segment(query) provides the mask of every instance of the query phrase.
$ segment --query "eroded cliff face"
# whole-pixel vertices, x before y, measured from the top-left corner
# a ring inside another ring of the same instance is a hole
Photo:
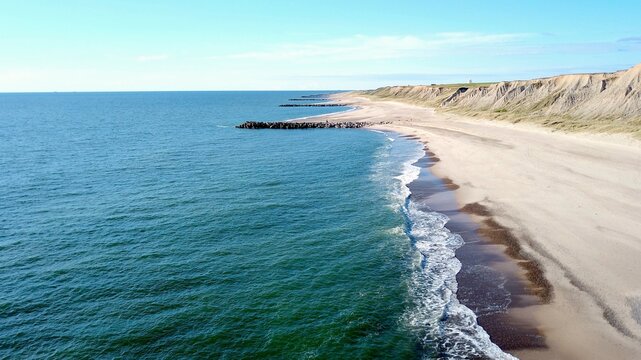
[[[632,132],[641,134],[641,64],[626,70],[613,73],[563,75],[554,77],[521,81],[512,81],[489,84],[411,86],[392,86],[364,92],[364,95],[380,98],[399,100],[431,106],[447,111],[459,112],[469,115],[509,120],[513,122],[528,121],[570,130],[592,129],[602,131]]]

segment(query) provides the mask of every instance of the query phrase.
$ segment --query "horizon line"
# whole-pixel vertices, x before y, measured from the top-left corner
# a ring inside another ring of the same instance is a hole
[[[175,92],[305,92],[314,91],[337,92],[362,91],[367,89],[307,89],[303,90],[299,89],[295,90],[290,90],[286,89],[282,90],[268,90],[245,89],[241,90],[89,90],[67,91],[0,91],[0,94],[63,94],[86,93],[143,93],[150,92],[148,93]]]

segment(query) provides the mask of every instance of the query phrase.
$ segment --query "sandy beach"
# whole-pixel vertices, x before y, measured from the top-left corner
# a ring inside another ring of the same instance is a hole
[[[338,100],[356,105],[358,110],[320,117],[317,121],[366,121],[379,124],[376,128],[417,136],[439,161],[430,168],[432,172],[458,186],[454,194],[460,206],[479,204],[488,209],[496,223],[508,229],[517,238],[523,255],[538,262],[553,289],[549,301],[515,310],[515,315],[535,324],[545,336],[547,348],[509,351],[521,359],[636,359],[641,355],[641,233],[641,143],[624,135],[567,134],[531,125],[514,124],[440,113],[430,108],[389,101],[374,101],[348,93],[338,95]]]

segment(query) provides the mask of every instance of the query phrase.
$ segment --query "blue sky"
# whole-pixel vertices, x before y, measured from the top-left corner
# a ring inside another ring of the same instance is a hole
[[[386,85],[503,80],[538,77],[570,72],[593,72],[623,69],[641,62],[641,1],[391,1],[302,1],[269,1],[57,0],[0,0],[0,91],[229,90],[264,89],[363,89]]]

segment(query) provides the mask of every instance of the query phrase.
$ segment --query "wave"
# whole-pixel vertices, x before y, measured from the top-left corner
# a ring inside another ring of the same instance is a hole
[[[417,336],[422,346],[426,351],[425,358],[460,358],[517,359],[503,351],[491,341],[487,333],[477,322],[476,316],[473,311],[459,302],[456,295],[458,288],[456,276],[461,269],[461,263],[455,256],[455,251],[465,243],[460,235],[451,233],[446,227],[449,218],[445,215],[418,205],[411,201],[411,194],[408,185],[420,176],[420,168],[412,165],[425,154],[421,149],[421,155],[404,163],[402,174],[396,177],[401,183],[400,193],[404,203],[402,209],[408,221],[407,234],[414,244],[413,267],[410,282],[410,293],[412,305],[405,315],[404,321]]]
[[[369,131],[377,133],[386,135],[387,133],[383,131],[372,129],[368,129]],[[388,136],[386,136],[386,140],[390,142],[394,142],[395,140],[395,138]]]

